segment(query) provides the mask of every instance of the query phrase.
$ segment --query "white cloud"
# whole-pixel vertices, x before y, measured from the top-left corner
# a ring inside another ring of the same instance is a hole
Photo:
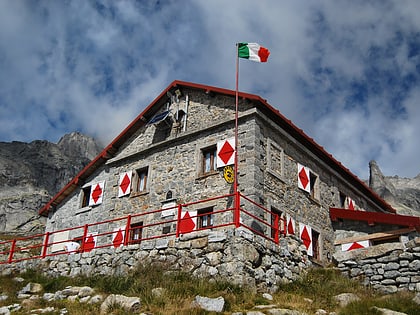
[[[405,0],[404,5],[391,1],[258,1],[128,1],[70,1],[0,2],[0,141],[46,139],[56,142],[64,133],[79,130],[109,142],[172,81],[177,79],[235,89],[235,43],[239,41],[256,41],[270,49],[271,55],[267,65],[240,61],[240,90],[261,95],[360,177],[367,178],[369,159],[376,159],[385,173],[413,176],[419,172],[416,156],[420,153],[418,136],[420,117],[418,110],[420,67],[420,2]]]

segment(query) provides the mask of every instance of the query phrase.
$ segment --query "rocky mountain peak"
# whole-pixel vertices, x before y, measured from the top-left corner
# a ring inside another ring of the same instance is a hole
[[[89,136],[82,134],[79,132],[72,132],[72,133],[64,135],[58,142],[57,144],[60,149],[62,153],[70,157],[84,157],[91,160],[100,152],[102,148],[95,139]]]
[[[372,160],[369,164],[370,172],[369,183],[369,187],[373,189],[377,194],[395,208],[399,214],[420,216],[420,174],[413,178],[407,178],[396,176],[385,176],[380,169],[376,161]]]

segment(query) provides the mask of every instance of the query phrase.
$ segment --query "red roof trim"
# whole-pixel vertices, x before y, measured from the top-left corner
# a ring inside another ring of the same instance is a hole
[[[97,168],[103,164],[117,152],[120,146],[130,137],[135,133],[137,129],[144,125],[158,109],[159,103],[162,99],[166,99],[167,92],[176,87],[184,87],[212,92],[223,95],[236,96],[236,91],[177,80],[174,81],[139,114],[111,143],[76,176],[82,181],[92,174]],[[278,120],[286,130],[295,136],[319,155],[334,168],[343,173],[350,179],[358,184],[361,189],[368,195],[375,200],[378,205],[382,207],[387,211],[395,213],[396,211],[387,203],[383,200],[363,182],[354,175],[330,154],[325,151],[324,148],[317,144],[313,139],[309,137],[276,109],[266,102],[267,101],[256,95],[242,92],[239,92],[239,97],[255,101],[257,106],[261,103],[261,109],[274,113]],[[48,202],[39,212],[42,215],[46,215],[51,206],[56,206],[76,188],[78,183],[73,179]],[[150,118],[144,116],[150,112]]]
[[[381,223],[386,224],[402,226],[405,226],[413,228],[420,229],[420,217],[402,215],[385,213],[373,212],[362,211],[345,209],[337,208],[330,208],[330,217],[332,221],[336,221],[339,219],[343,219],[357,221],[365,221],[369,224]]]

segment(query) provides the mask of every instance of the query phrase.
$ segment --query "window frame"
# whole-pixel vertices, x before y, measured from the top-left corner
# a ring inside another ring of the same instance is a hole
[[[132,244],[137,244],[141,243],[142,239],[143,230],[144,226],[143,221],[139,222],[138,222],[130,224],[129,243]]]
[[[310,192],[309,194],[312,199],[318,201],[320,200],[320,195],[319,180],[319,176],[311,170],[309,170],[310,182]]]
[[[92,185],[88,185],[81,188],[81,197],[80,208],[84,208],[89,207],[90,201],[90,197],[91,193]]]
[[[217,173],[217,146],[216,144],[200,149],[200,175],[208,175]],[[207,170],[207,165],[209,166],[209,170]],[[209,154],[209,157],[206,156]]]
[[[210,206],[211,207],[200,208],[202,209],[197,209],[197,229],[203,229],[212,228],[214,225],[214,207]]]
[[[132,180],[133,182],[132,189],[132,193],[136,194],[140,194],[148,192],[149,188],[149,183],[150,179],[149,172],[149,166],[145,166],[137,169],[134,171],[134,175]]]

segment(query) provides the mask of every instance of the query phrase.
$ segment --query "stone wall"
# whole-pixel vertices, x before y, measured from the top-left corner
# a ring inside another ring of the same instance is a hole
[[[346,252],[338,252],[333,256],[343,274],[362,281],[365,285],[369,285],[376,289],[386,293],[392,293],[403,290],[407,290],[420,292],[420,237],[415,238],[406,243],[390,243],[382,244],[363,249],[359,249]]]
[[[140,264],[146,264],[163,263],[170,270],[181,270],[189,272],[198,277],[222,278],[236,284],[249,286],[270,291],[276,290],[277,284],[296,280],[311,264],[306,254],[306,249],[296,237],[281,238],[279,245],[255,235],[246,229],[239,228],[235,230],[217,231],[205,231],[187,234],[177,239],[173,238],[164,238],[155,240],[145,241],[140,244],[116,248],[99,248],[86,253],[66,254],[35,260],[29,260],[11,264],[0,265],[1,272],[5,274],[15,271],[23,271],[27,269],[36,269],[53,276],[68,276],[100,274],[106,275],[117,274],[125,274]]]

